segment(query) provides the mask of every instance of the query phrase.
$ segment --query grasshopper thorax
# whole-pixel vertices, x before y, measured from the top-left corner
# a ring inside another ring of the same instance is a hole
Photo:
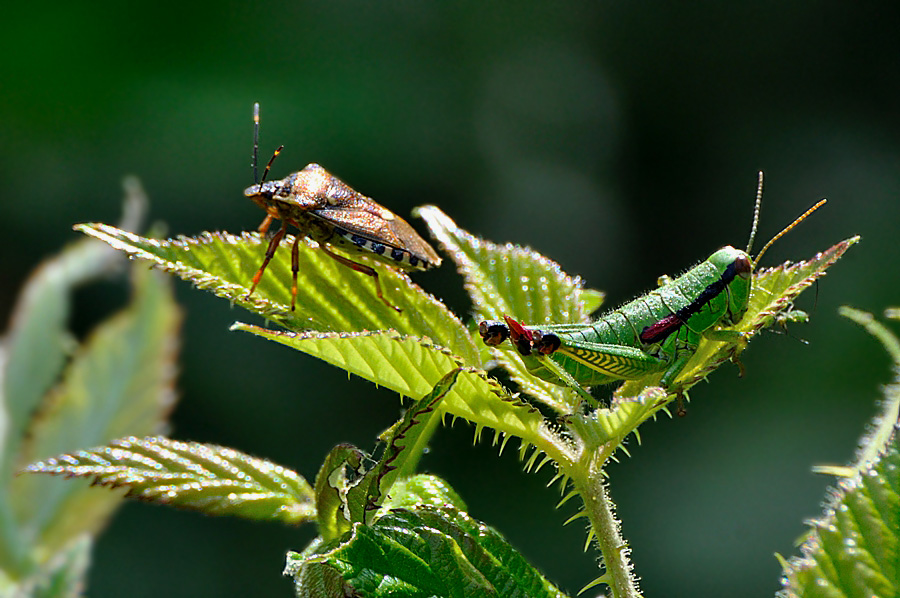
[[[730,246],[725,246],[711,255],[708,261],[719,273],[721,285],[721,290],[727,292],[728,304],[728,309],[725,315],[725,324],[732,325],[741,320],[747,309],[752,288],[753,261],[746,252]]]

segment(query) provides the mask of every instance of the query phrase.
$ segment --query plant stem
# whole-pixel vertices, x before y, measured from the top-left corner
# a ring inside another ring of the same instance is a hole
[[[621,535],[619,523],[614,514],[614,506],[608,495],[603,479],[601,470],[596,459],[589,463],[585,463],[580,475],[573,475],[573,480],[584,502],[585,512],[591,524],[595,541],[601,553],[605,570],[604,581],[609,585],[613,598],[637,598],[641,596],[631,574],[631,564],[628,558],[629,549]]]

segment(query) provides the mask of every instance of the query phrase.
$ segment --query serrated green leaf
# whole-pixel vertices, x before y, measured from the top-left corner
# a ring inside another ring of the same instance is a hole
[[[299,598],[346,598],[353,595],[353,588],[344,581],[340,573],[326,564],[314,562],[306,564],[301,554],[289,551],[283,575],[294,577],[295,595]]]
[[[785,569],[785,588],[781,595],[810,597],[829,596],[851,597],[860,596],[896,597],[900,586],[900,562],[897,555],[900,551],[900,454],[896,437],[886,453],[857,477],[841,480],[824,516],[815,522],[801,550],[802,557],[789,560]]]
[[[368,524],[390,491],[394,482],[399,476],[406,477],[413,473],[433,431],[440,422],[439,404],[454,386],[462,370],[458,369],[451,371],[437,382],[431,392],[411,406],[396,425],[392,427],[385,441],[386,447],[376,465],[366,473],[362,481],[347,492],[352,522],[360,521]]]
[[[269,319],[290,330],[353,331],[393,329],[402,333],[428,337],[472,363],[477,360],[478,351],[471,337],[456,317],[439,301],[411,282],[407,275],[362,256],[353,259],[377,269],[386,300],[403,310],[401,314],[376,298],[372,279],[339,263],[305,240],[299,244],[299,272],[296,310],[291,312],[291,261],[289,245],[294,237],[286,236],[273,258],[253,295],[247,297],[252,278],[262,263],[267,244],[258,234],[231,235],[226,233],[206,233],[194,238],[183,237],[162,241],[141,237],[104,224],[81,224],[75,228],[135,257],[150,260],[159,267]]]
[[[4,484],[14,466],[12,463],[28,422],[45,394],[58,379],[68,353],[73,349],[74,341],[70,337],[66,327],[69,311],[69,291],[76,285],[109,269],[118,258],[109,249],[95,242],[85,241],[70,246],[56,257],[42,264],[31,276],[25,286],[12,316],[10,329],[4,340],[2,366],[0,370],[0,399],[9,419],[4,431],[6,440],[0,447],[3,451],[3,467],[0,471]]]
[[[390,509],[403,508],[411,509],[422,505],[436,507],[449,505],[461,511],[467,511],[466,504],[447,482],[436,476],[429,474],[418,474],[413,476],[399,479],[391,488],[390,495],[384,506]]]
[[[91,536],[83,534],[55,553],[27,578],[13,582],[3,577],[6,571],[0,570],[0,595],[17,598],[79,598],[83,595],[93,542]]]
[[[872,423],[867,434],[861,441],[861,448],[858,452],[856,462],[853,466],[845,469],[851,472],[848,477],[866,469],[871,461],[875,460],[888,444],[895,431],[895,426],[900,418],[900,339],[870,314],[845,306],[838,309],[841,315],[864,327],[870,334],[880,341],[894,362],[894,369],[898,376],[892,385],[885,387],[885,399],[881,405],[881,412]]]
[[[644,388],[639,396],[632,398],[615,397],[608,408],[600,408],[586,414],[574,414],[566,418],[566,422],[584,443],[588,452],[604,446],[603,454],[598,456],[600,464],[617,449],[621,448],[626,437],[637,430],[640,424],[656,415],[667,404],[667,395],[663,389],[656,387]]]
[[[399,335],[392,331],[360,333],[308,333],[302,334],[274,331],[237,322],[232,328],[253,333],[297,349],[406,396],[419,397],[426,395],[443,376],[457,368],[464,368],[454,386],[443,399],[440,409],[474,423],[478,435],[482,427],[494,428],[499,434],[516,436],[552,456],[558,463],[571,459],[560,447],[558,440],[536,408],[513,397],[498,383],[480,370],[466,367],[462,359],[425,339]]]
[[[583,289],[581,293],[581,299],[584,312],[586,316],[592,314],[601,307],[605,297],[604,293],[598,290],[592,289]]]
[[[465,280],[465,287],[472,299],[476,313],[480,319],[498,319],[507,314],[529,323],[586,322],[581,279],[569,277],[558,264],[531,249],[511,244],[499,245],[474,236],[458,227],[448,216],[435,206],[422,206],[413,212],[423,219],[442,249],[450,255]],[[593,308],[603,293],[591,291],[590,296]]]
[[[105,446],[69,453],[29,465],[24,472],[45,473],[92,479],[95,484],[128,488],[126,496],[138,499],[202,512],[209,515],[230,515],[251,519],[276,520],[291,524],[301,523],[315,518],[313,490],[303,478],[294,472],[266,460],[255,458],[230,448],[193,442],[182,442],[160,437],[135,438],[131,437],[117,440]]]
[[[44,261],[31,275],[21,290],[10,320],[10,327],[0,343],[0,418],[7,423],[0,427],[0,494],[4,494],[11,474],[22,463],[18,451],[30,419],[47,392],[57,381],[67,358],[76,346],[66,327],[70,308],[70,294],[73,288],[121,267],[121,258],[106,246],[91,240],[82,240],[67,247],[56,256]],[[125,188],[122,227],[135,229],[142,219],[147,200],[138,181],[131,176],[122,181]]]
[[[571,322],[587,322],[587,315],[600,306],[604,293],[594,290],[584,290],[581,279],[568,276],[558,264],[529,248],[511,244],[499,245],[472,235],[460,228],[436,206],[423,206],[413,212],[425,220],[434,238],[456,264],[465,281],[464,286],[473,301],[477,320],[499,320],[506,314],[528,324]],[[507,370],[522,390],[560,413],[570,413],[578,402],[577,396],[567,389],[532,376],[528,371],[517,352],[491,348],[486,352]]]
[[[331,549],[323,549],[317,554],[306,554],[306,562],[291,564],[296,580],[307,567],[325,565],[338,572],[353,590],[367,596],[425,596],[448,597],[495,596],[506,598],[526,597],[531,598],[551,597],[556,598],[565,596],[544,578],[493,529],[452,508],[421,507],[413,510],[398,509],[386,514],[370,526],[357,524],[348,538]]]
[[[124,311],[98,325],[75,355],[64,373],[62,382],[48,396],[37,415],[21,453],[24,462],[106,442],[123,435],[153,433],[160,428],[175,400],[172,390],[180,315],[166,280],[157,273],[136,269],[134,300]],[[86,483],[66,482],[38,476],[17,476],[10,484],[10,495],[22,536],[49,554],[83,532],[97,530],[120,501],[117,496],[90,490]]]

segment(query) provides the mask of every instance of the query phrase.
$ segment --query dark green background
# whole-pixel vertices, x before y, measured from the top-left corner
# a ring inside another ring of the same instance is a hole
[[[835,313],[843,303],[875,311],[900,302],[897,247],[900,180],[900,4],[883,2],[859,8],[841,2],[675,3],[582,2],[556,3],[309,2],[127,3],[122,2],[7,4],[0,31],[0,315],[7,318],[16,289],[39,261],[76,237],[73,222],[118,220],[123,174],[139,175],[152,198],[151,219],[167,222],[170,234],[254,230],[263,214],[241,195],[250,182],[251,104],[262,102],[262,154],[286,144],[273,174],[282,176],[314,160],[402,216],[422,203],[436,203],[463,226],[489,239],[532,245],[620,303],[651,288],[660,274],[676,274],[724,244],[746,244],[758,168],[768,174],[760,237],[767,238],[822,196],[831,202],[767,253],[765,265],[800,259],[856,233],[864,238],[799,305],[813,313],[813,323],[756,339],[745,356],[746,378],[726,366],[693,391],[688,418],[647,423],[632,456],[609,468],[611,488],[647,596],[760,596],[776,590],[780,569],[772,553],[792,554],[805,518],[817,515],[829,479],[810,474],[810,465],[848,461],[890,367],[874,341]],[[397,396],[286,348],[228,330],[230,322],[255,318],[179,281],[175,287],[187,313],[174,437],[220,443],[280,462],[311,478],[330,446],[343,441],[366,447],[400,412]],[[312,529],[286,529],[129,503],[99,541],[90,587],[91,596],[290,596],[290,583],[279,576],[285,551],[304,547]],[[439,433],[423,467],[448,479],[469,503],[472,514],[498,528],[555,582],[572,594],[597,575],[594,552],[582,553],[583,523],[561,526],[574,507],[553,510],[558,490],[543,488],[551,473],[523,474],[512,450],[499,458],[487,442],[472,447],[472,428],[462,423]],[[122,283],[107,282],[78,293],[75,327],[80,332],[126,296]],[[463,315],[470,309],[450,264],[415,279]]]

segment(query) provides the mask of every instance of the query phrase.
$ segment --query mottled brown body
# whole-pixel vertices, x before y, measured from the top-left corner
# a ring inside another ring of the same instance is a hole
[[[374,278],[377,296],[388,305],[400,311],[383,297],[377,272],[369,266],[354,261],[329,249],[329,245],[351,254],[363,254],[403,271],[426,270],[440,265],[441,259],[430,245],[420,237],[406,221],[368,197],[358,192],[317,164],[312,164],[278,181],[266,181],[247,188],[244,194],[267,212],[267,216],[258,229],[264,235],[274,219],[282,220],[282,227],[271,240],[263,263],[253,280],[252,293],[285,234],[289,224],[299,231],[292,248],[292,310],[295,302],[298,266],[298,242],[301,237],[308,237],[316,241],[324,252],[344,265]]]

